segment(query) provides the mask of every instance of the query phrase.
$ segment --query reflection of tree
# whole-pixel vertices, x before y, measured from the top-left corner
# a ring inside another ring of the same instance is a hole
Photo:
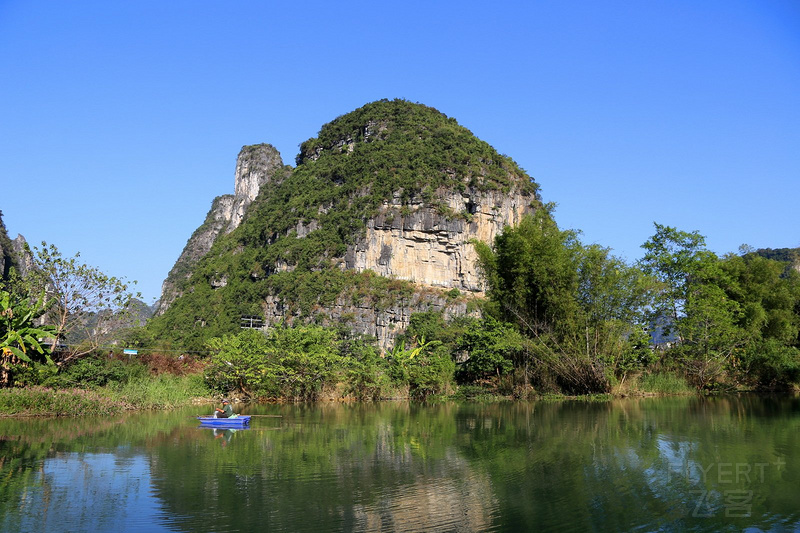
[[[711,530],[724,526],[726,518],[718,506],[712,518],[692,517],[697,496],[691,491],[755,490],[752,518],[733,523],[769,526],[766,510],[789,520],[798,520],[786,482],[796,471],[756,483],[741,482],[722,487],[713,479],[697,479],[697,469],[713,463],[769,460],[790,450],[800,454],[794,435],[800,422],[791,416],[792,402],[783,400],[770,408],[770,400],[741,398],[665,398],[604,402],[554,402],[425,407],[391,404],[286,408],[285,419],[299,421],[281,431],[252,431],[225,450],[213,445],[195,446],[190,457],[182,457],[184,448],[159,448],[157,491],[184,529],[260,528],[297,531],[324,529],[345,530],[454,530],[561,528],[566,523],[579,530],[616,530],[668,528],[674,523]],[[196,472],[182,487],[169,482],[189,466]],[[201,517],[215,516],[214,527],[203,525]],[[785,417],[787,423],[776,424],[773,416]]]
[[[299,406],[285,416],[289,419],[302,419],[302,424],[279,431],[259,431],[255,429],[236,436],[235,444],[223,449],[211,440],[194,443],[187,454],[186,448],[161,448],[153,463],[156,483],[156,491],[178,520],[180,529],[203,530],[224,530],[228,529],[298,531],[372,529],[371,524],[381,524],[390,529],[402,529],[402,524],[416,524],[413,529],[430,530],[439,524],[448,523],[471,530],[486,529],[490,523],[488,510],[494,505],[489,480],[485,474],[475,471],[466,460],[452,454],[455,406],[430,409],[385,404],[365,406],[305,409]],[[178,486],[169,481],[187,470],[188,463],[195,474]],[[203,523],[202,516],[215,518]]]
[[[800,400],[785,398],[720,397],[640,399],[605,402],[553,402],[423,406],[400,404],[281,406],[284,419],[263,419],[250,430],[235,433],[228,447],[181,413],[139,414],[126,419],[0,420],[0,530],[21,530],[14,509],[37,502],[33,492],[49,490],[48,517],[85,504],[81,499],[56,490],[65,472],[99,472],[102,465],[115,470],[147,469],[147,496],[156,499],[163,528],[194,531],[247,530],[305,531],[310,530],[607,530],[793,528],[800,526],[795,487],[800,474]],[[121,507],[129,506],[145,488],[129,476],[116,488],[94,477],[84,484],[99,495],[107,495]],[[725,491],[752,491],[752,518],[725,517]],[[726,464],[754,465],[767,462],[762,478],[721,479],[718,470]],[[711,512],[708,518],[692,516],[699,496],[692,491],[706,491]],[[113,506],[89,506],[85,512],[116,516]],[[780,471],[771,464],[784,461]]]
[[[546,529],[561,529],[566,521],[577,530],[618,530],[696,527],[713,531],[736,524],[738,529],[752,524],[769,529],[775,520],[787,519],[787,523],[800,524],[800,515],[790,500],[795,497],[786,480],[797,479],[798,464],[792,472],[765,471],[765,480],[732,475],[722,479],[708,473],[723,464],[727,470],[754,468],[756,462],[770,462],[790,451],[800,460],[800,444],[795,436],[800,428],[800,419],[790,413],[798,408],[798,401],[783,399],[769,418],[760,417],[771,403],[765,398],[670,398],[616,401],[607,403],[569,402],[492,406],[480,416],[469,417],[463,422],[470,433],[460,438],[460,450],[487,467],[505,524],[524,529],[536,526]],[[752,517],[735,519],[726,516],[724,494],[730,491],[753,492]],[[694,516],[701,492],[709,496],[712,509],[709,517]],[[785,418],[786,423],[776,423],[774,416]],[[518,483],[502,482],[517,478]]]
[[[0,514],[0,531],[23,531],[32,529],[20,526],[20,521],[27,517],[34,517],[41,531],[46,519],[57,522],[66,509],[75,509],[79,504],[75,494],[66,491],[56,492],[52,491],[56,478],[46,467],[59,462],[70,467],[76,464],[95,465],[98,452],[116,461],[132,461],[137,453],[140,457],[144,449],[152,444],[156,445],[177,427],[185,427],[186,417],[179,413],[172,414],[160,413],[156,415],[134,415],[130,417],[36,418],[0,418]],[[103,510],[101,502],[93,502],[86,510],[96,521],[88,523],[86,530],[94,530]],[[100,494],[110,495],[106,480],[98,479],[93,487]],[[117,509],[107,508],[107,516],[113,516]],[[87,482],[91,482],[91,475],[86,475]],[[82,475],[89,473],[89,469],[84,469]],[[111,497],[102,501],[112,501]],[[121,464],[113,465],[112,470]]]

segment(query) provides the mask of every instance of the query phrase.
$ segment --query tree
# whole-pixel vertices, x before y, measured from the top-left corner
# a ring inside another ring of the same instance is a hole
[[[565,335],[575,326],[573,319],[577,309],[576,293],[578,284],[577,261],[579,247],[576,232],[560,230],[550,215],[551,205],[537,211],[531,216],[525,216],[517,227],[509,228],[496,237],[493,248],[483,243],[475,243],[479,264],[489,287],[488,293],[501,318],[518,324],[531,335],[538,338],[550,337],[556,339]]]
[[[583,246],[574,231],[560,230],[550,215],[551,205],[524,219],[517,227],[507,228],[495,240],[493,248],[476,242],[480,265],[489,286],[490,308],[503,320],[514,323],[534,341],[532,348],[540,368],[546,367],[563,389],[573,392],[602,392],[609,388],[609,372],[620,368],[621,358],[630,354],[633,347],[641,345],[639,332],[642,327],[642,308],[647,300],[648,288],[640,271],[627,265],[610,254],[609,250],[595,245]]]
[[[738,349],[730,365],[738,378],[748,383],[765,388],[785,387],[800,380],[800,337],[800,315],[800,272],[787,266],[787,262],[767,258],[746,248],[741,248],[742,255],[730,254],[723,259],[720,265],[730,281],[724,287],[727,297],[739,304],[741,311],[737,316],[737,325],[741,328],[746,344],[743,350]]]
[[[451,384],[455,370],[455,364],[452,359],[449,349],[439,341],[426,341],[424,337],[419,339],[413,338],[407,348],[405,340],[399,340],[387,357],[389,361],[389,376],[397,385],[408,386],[409,396],[416,399],[424,399],[433,394],[446,393]]]
[[[690,284],[695,281],[700,270],[711,261],[713,255],[705,249],[705,238],[696,231],[692,232],[679,231],[675,228],[654,223],[656,233],[641,246],[647,251],[639,263],[643,271],[654,278],[659,285],[652,309],[651,320],[666,319],[666,334],[670,334],[684,311],[683,307],[687,298]]]
[[[344,368],[345,359],[340,353],[340,341],[335,331],[315,325],[303,325],[292,328],[280,325],[271,329],[267,335],[257,330],[243,330],[236,334],[213,338],[209,342],[209,347],[215,352],[206,371],[206,377],[213,388],[226,392],[238,391],[250,397],[282,397],[315,400],[324,386],[335,381],[336,373]]]
[[[653,354],[645,332],[647,324],[645,309],[652,299],[652,286],[648,277],[639,269],[628,265],[620,259],[613,256],[609,249],[596,245],[581,247],[578,259],[578,282],[577,299],[579,307],[579,327],[572,341],[574,351],[582,351],[587,358],[599,360],[609,372],[624,380],[628,372],[641,370],[653,362]]]
[[[456,348],[468,354],[468,358],[460,364],[456,376],[462,382],[470,382],[501,376],[510,373],[513,369],[513,362],[519,359],[520,355],[525,349],[525,339],[512,325],[498,321],[490,316],[486,316],[476,328],[465,331],[460,338]]]
[[[749,253],[746,248],[743,255],[728,255],[721,262],[720,266],[731,281],[725,288],[726,294],[741,305],[743,311],[738,324],[746,330],[751,340],[774,339],[783,344],[790,345],[798,345],[800,330],[800,317],[795,311],[800,301],[800,272],[792,268],[786,268],[786,262],[769,259],[754,253]]]
[[[743,307],[725,291],[733,291],[736,283],[722,267],[721,262],[714,253],[705,249],[705,238],[697,232],[689,233],[655,223],[656,233],[642,246],[647,252],[641,262],[642,268],[656,279],[659,285],[652,308],[651,319],[653,323],[666,322],[668,333],[676,333],[678,344],[670,352],[680,358],[685,370],[698,387],[711,387],[721,378],[734,352],[746,343],[746,333],[739,325]]]
[[[55,245],[42,242],[41,248],[33,247],[34,266],[22,281],[29,294],[46,293],[45,322],[53,325],[52,345],[55,351],[64,348],[59,362],[63,363],[96,350],[113,333],[113,325],[129,312],[133,296],[128,290],[128,284],[122,279],[106,275],[98,269],[81,263],[79,253],[70,258],[64,258]]]

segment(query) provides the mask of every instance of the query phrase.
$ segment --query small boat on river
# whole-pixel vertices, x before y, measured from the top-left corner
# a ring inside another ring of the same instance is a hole
[[[251,417],[248,415],[237,415],[226,418],[218,418],[209,415],[207,416],[198,416],[197,418],[200,422],[202,426],[211,427],[241,428],[249,426]]]

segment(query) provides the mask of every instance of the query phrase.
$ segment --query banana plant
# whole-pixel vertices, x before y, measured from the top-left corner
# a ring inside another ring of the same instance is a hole
[[[34,353],[43,355],[47,364],[53,364],[50,354],[50,350],[41,343],[44,338],[52,338],[55,330],[50,326],[35,327],[34,321],[37,315],[37,311],[42,309],[43,298],[41,298],[32,306],[3,289],[0,293],[0,348],[4,359],[13,355],[23,362],[33,362],[31,357]]]

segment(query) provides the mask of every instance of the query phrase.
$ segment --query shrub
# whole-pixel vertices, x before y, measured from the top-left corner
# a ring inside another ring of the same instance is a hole
[[[438,341],[434,341],[427,343],[423,339],[417,348],[406,350],[403,343],[396,345],[389,357],[389,374],[393,382],[402,386],[408,386],[410,398],[418,399],[424,399],[431,395],[448,393],[453,383],[455,364],[450,355],[449,350]]]
[[[235,334],[213,339],[208,345],[217,352],[213,357],[205,374],[210,387],[225,393],[236,391],[251,397],[281,397],[311,400],[315,399],[324,386],[338,381],[337,371],[344,367],[344,360],[340,353],[339,340],[335,331],[315,325],[293,327],[278,327],[270,331],[267,336],[257,330],[248,330]]]
[[[797,348],[784,345],[774,339],[769,339],[750,346],[743,352],[738,370],[742,373],[744,379],[759,388],[768,389],[777,389],[788,388],[795,384],[800,383],[800,352]]]
[[[126,362],[101,356],[91,356],[75,360],[58,373],[47,378],[43,383],[48,386],[63,388],[96,388],[101,387],[111,382],[126,382],[131,379],[147,375],[147,368],[137,361],[131,362]]]
[[[196,374],[177,376],[167,373],[152,376],[145,373],[143,376],[109,385],[109,392],[112,398],[120,402],[138,409],[167,409],[186,404],[195,398],[209,396],[211,392],[206,385],[202,374]]]
[[[387,361],[380,356],[376,348],[360,340],[343,342],[341,354],[346,357],[348,362],[347,366],[345,394],[351,395],[360,400],[377,400],[383,397],[390,384]]]

